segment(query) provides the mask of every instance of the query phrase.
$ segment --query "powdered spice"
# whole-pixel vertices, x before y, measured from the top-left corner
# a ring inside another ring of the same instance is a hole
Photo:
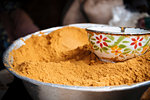
[[[141,56],[128,60],[124,62],[112,63],[108,63],[100,61],[94,54],[90,52],[88,44],[88,40],[87,33],[84,29],[73,27],[65,27],[58,30],[52,32],[51,34],[39,36],[34,35],[30,38],[25,41],[25,45],[21,46],[18,50],[14,50],[10,53],[13,54],[14,61],[12,66],[16,72],[23,76],[29,77],[29,78],[48,83],[62,84],[66,85],[85,86],[111,86],[116,85],[131,84],[145,81],[150,80],[150,50],[145,54]]]

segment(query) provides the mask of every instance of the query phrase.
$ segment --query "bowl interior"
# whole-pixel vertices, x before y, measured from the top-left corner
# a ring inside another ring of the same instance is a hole
[[[144,29],[136,28],[132,28],[120,27],[116,27],[108,26],[110,27],[106,26],[104,27],[90,27],[86,28],[87,31],[100,32],[114,34],[134,34],[132,35],[141,34],[150,34],[150,31]]]
[[[127,85],[113,86],[108,86],[98,87],[94,87],[90,86],[92,87],[80,86],[74,86],[62,85],[58,84],[48,83],[43,82],[28,78],[29,77],[22,76],[15,72],[15,71],[11,66],[11,65],[13,62],[13,58],[10,58],[9,56],[9,52],[10,52],[14,49],[16,49],[25,44],[24,43],[22,40],[19,39],[17,40],[8,48],[4,54],[3,59],[3,63],[4,61],[5,66],[8,70],[11,73],[17,77],[21,79],[34,84],[48,86],[61,88],[74,90],[85,91],[95,91],[93,92],[97,91],[95,92],[104,91],[112,91],[127,90],[136,88],[144,86],[150,86],[150,81],[140,82],[142,83],[136,83],[131,85]],[[42,30],[42,33],[43,31],[45,35],[50,33],[51,32],[60,28],[63,28],[61,27],[53,27],[55,28],[45,29],[47,30]],[[22,38],[24,40],[25,40],[31,37],[31,35],[38,35],[40,36],[39,32],[35,32],[37,33],[33,33],[30,35],[28,35]],[[86,26],[86,24],[84,25],[81,26],[83,27],[76,25],[78,26],[74,25],[77,27],[80,27],[81,28]]]

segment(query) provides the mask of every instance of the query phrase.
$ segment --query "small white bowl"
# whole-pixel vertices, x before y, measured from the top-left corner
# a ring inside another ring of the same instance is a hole
[[[101,27],[90,27],[85,29],[87,30],[90,43],[90,46],[93,52],[101,59],[105,61],[109,61],[113,62],[120,61],[124,61],[131,58],[144,54],[149,48],[150,35],[150,31],[138,28],[130,28],[120,27],[105,26]]]

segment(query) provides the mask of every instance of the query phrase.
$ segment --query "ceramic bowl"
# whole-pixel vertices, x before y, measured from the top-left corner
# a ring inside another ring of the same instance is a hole
[[[148,49],[149,47],[150,35],[150,31],[138,28],[130,28],[120,27],[105,26],[101,27],[89,27],[85,29],[87,30],[90,43],[91,50],[98,56],[101,60],[114,62],[119,61],[124,61],[131,58],[144,54]]]

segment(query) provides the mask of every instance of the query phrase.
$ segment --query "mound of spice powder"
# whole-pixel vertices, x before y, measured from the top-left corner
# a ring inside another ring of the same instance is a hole
[[[145,81],[150,80],[150,50],[145,54],[129,60],[123,62],[113,63],[108,63],[100,61],[94,54],[90,52],[88,44],[88,40],[87,33],[84,29],[73,27],[65,27],[54,31],[47,35],[38,36],[34,35],[30,38],[25,41],[25,45],[22,46],[18,49],[12,51],[10,55],[13,55],[14,61],[12,66],[15,71],[19,74],[26,77],[40,81],[48,83],[62,84],[66,85],[81,86],[108,86],[128,84],[129,85],[131,84]]]

